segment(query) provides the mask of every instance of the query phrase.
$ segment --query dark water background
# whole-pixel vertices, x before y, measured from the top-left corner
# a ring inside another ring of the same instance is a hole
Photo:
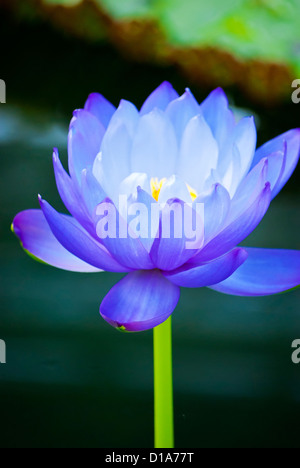
[[[21,210],[37,206],[37,192],[59,208],[63,209],[56,191],[52,167],[52,147],[58,145],[65,163],[68,125],[73,108],[81,107],[90,92],[99,91],[117,105],[122,97],[139,104],[162,80],[169,79],[180,92],[189,84],[172,68],[160,68],[128,62],[107,45],[89,45],[68,37],[42,24],[18,25],[1,12],[0,21],[0,77],[7,82],[7,104],[0,107],[0,161],[1,173],[0,196],[0,257],[0,337],[7,343],[7,365],[0,365],[0,447],[149,447],[153,446],[152,331],[136,334],[122,334],[109,327],[98,315],[100,301],[120,276],[106,273],[93,276],[63,272],[34,262],[24,254],[9,229],[14,215]],[[178,447],[300,447],[300,367],[291,362],[291,342],[300,336],[300,290],[284,295],[255,299],[229,297],[204,289],[182,291],[182,297],[174,315],[174,373],[176,438]],[[273,204],[268,215],[246,244],[264,247],[300,249],[300,169]],[[260,119],[259,138],[260,143],[300,124],[300,106],[289,103],[269,110],[259,107],[229,89],[236,106],[252,109]],[[208,92],[193,88],[196,97],[201,101]]]

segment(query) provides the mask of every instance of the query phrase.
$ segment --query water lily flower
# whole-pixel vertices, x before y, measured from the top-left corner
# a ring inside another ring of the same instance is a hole
[[[83,109],[74,113],[69,132],[69,175],[63,167],[56,149],[53,156],[54,170],[59,193],[70,215],[61,214],[39,196],[40,209],[21,212],[13,221],[13,229],[24,249],[34,257],[54,267],[77,272],[119,272],[127,275],[105,296],[100,308],[101,316],[113,326],[125,331],[139,331],[152,328],[164,322],[174,311],[180,296],[180,287],[195,288],[208,287],[222,293],[240,296],[263,296],[279,293],[300,286],[300,251],[278,250],[238,247],[261,222],[272,200],[287,182],[297,165],[300,151],[300,129],[291,130],[256,149],[257,136],[254,118],[248,117],[237,122],[222,89],[215,89],[200,106],[189,89],[180,97],[170,84],[165,82],[149,96],[139,112],[131,102],[122,100],[117,109],[100,94],[91,94]],[[201,217],[202,223],[199,229],[198,244],[191,248],[187,247],[187,235],[175,236],[176,227],[174,222],[169,238],[162,235],[162,221],[173,202],[180,208],[188,207],[194,216]],[[135,235],[120,236],[120,232],[134,230],[128,219],[134,202],[148,209],[141,212]],[[136,232],[151,221],[155,235],[138,236]],[[115,236],[105,235],[104,218],[107,223],[116,222]],[[152,205],[160,205],[154,225],[149,215]],[[127,213],[120,205],[120,196],[126,199]]]

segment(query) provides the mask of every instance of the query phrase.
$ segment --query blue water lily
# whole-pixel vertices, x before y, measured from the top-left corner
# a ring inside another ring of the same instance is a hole
[[[300,251],[259,249],[237,247],[259,224],[268,210],[271,200],[277,195],[293,173],[299,160],[300,146],[300,129],[291,130],[256,149],[257,137],[255,123],[252,117],[236,121],[223,91],[217,88],[200,106],[189,90],[180,97],[170,84],[165,82],[149,96],[139,112],[131,102],[122,100],[117,109],[100,94],[91,94],[84,109],[75,111],[69,134],[69,175],[64,169],[59,159],[58,151],[54,149],[53,162],[58,191],[70,215],[60,214],[39,196],[41,210],[22,211],[13,221],[13,229],[26,251],[36,258],[54,267],[77,272],[94,272],[107,271],[127,274],[124,278],[112,288],[101,304],[100,311],[105,320],[117,328],[130,331],[139,331],[153,328],[165,321],[174,311],[180,296],[180,287],[194,288],[207,287],[223,293],[240,296],[261,296],[279,293],[300,286]],[[172,225],[170,237],[162,235],[162,222],[167,211],[173,203],[201,218],[198,239],[193,248],[187,246],[187,235],[175,236],[176,222]],[[133,229],[128,217],[135,202],[148,208],[139,214],[139,227],[151,224],[152,235],[137,236],[138,227],[133,235],[119,235]],[[116,235],[110,235],[99,217],[101,209],[107,225],[116,222]],[[160,206],[155,223],[148,215],[154,205]],[[126,214],[120,204],[121,199],[126,201]]]

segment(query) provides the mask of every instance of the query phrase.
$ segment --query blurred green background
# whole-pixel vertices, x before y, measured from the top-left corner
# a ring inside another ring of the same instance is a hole
[[[201,101],[214,85],[184,76],[176,64],[148,60],[144,63],[127,53],[106,37],[90,41],[65,30],[60,23],[49,21],[46,14],[10,13],[4,7],[6,2],[0,0],[0,42],[2,46],[0,77],[7,83],[7,104],[0,104],[0,162],[1,166],[0,247],[1,262],[0,295],[0,337],[7,343],[7,365],[0,365],[0,447],[153,447],[153,420],[152,331],[127,335],[115,331],[100,318],[98,311],[101,300],[120,276],[111,274],[83,275],[64,272],[34,262],[25,255],[9,228],[14,215],[21,210],[38,206],[37,193],[41,194],[59,209],[64,210],[56,191],[51,158],[53,145],[59,147],[63,162],[67,162],[67,131],[73,108],[82,107],[89,92],[100,91],[116,105],[122,97],[141,105],[150,92],[165,79],[170,80],[180,93],[188,85]],[[176,441],[177,447],[299,447],[300,393],[300,367],[291,363],[291,342],[300,337],[300,291],[266,298],[247,299],[224,296],[209,290],[183,290],[180,302],[174,314],[174,374]],[[266,218],[246,244],[264,247],[300,249],[300,174],[299,167],[288,185],[274,201]],[[300,105],[293,104],[290,99],[259,101],[231,83],[226,89],[235,105],[256,115],[261,143],[291,128],[300,126]]]

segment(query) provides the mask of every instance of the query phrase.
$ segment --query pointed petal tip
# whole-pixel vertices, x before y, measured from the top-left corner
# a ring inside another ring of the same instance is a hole
[[[203,102],[200,107],[206,116],[207,114],[210,118],[210,120],[213,119],[220,109],[226,110],[229,116],[233,119],[233,112],[230,108],[229,101],[227,95],[224,90],[220,86],[211,92]]]
[[[38,195],[38,200],[40,207],[42,210],[43,211],[45,207],[47,207],[48,204],[50,206],[47,201],[43,199],[43,198],[39,193]]]
[[[129,102],[131,101],[125,99],[121,99],[117,108],[118,109],[116,110],[121,109],[126,106],[136,107],[135,106],[132,102]]]
[[[180,99],[181,99],[185,96],[188,97],[192,97],[194,100],[195,98],[190,88],[188,87],[184,89],[186,90],[185,91],[181,97],[180,95]]]
[[[18,213],[14,218],[12,223],[11,224],[10,229],[13,234],[18,238],[20,242],[22,247],[23,247],[22,242],[22,238],[21,240],[22,235],[22,231],[20,230],[19,223],[20,218],[22,214],[22,212],[20,213]]]
[[[75,109],[73,112],[73,116],[75,119],[78,118],[82,110],[83,109]]]
[[[63,168],[60,159],[58,150],[55,147],[53,150],[52,160],[55,174],[55,176],[57,171]]]
[[[171,102],[179,97],[178,93],[175,90],[169,81],[165,81],[159,85],[149,96],[144,103],[141,109],[140,114],[142,116],[149,113],[152,110],[157,107],[164,111],[165,111],[167,107]]]
[[[247,259],[249,255],[246,249],[242,247],[238,248],[237,248],[235,253],[236,257],[240,259],[243,264]]]
[[[88,101],[89,99],[98,98],[100,97],[101,99],[102,95],[100,93],[96,92],[93,92],[89,94],[87,100]]]
[[[218,192],[224,188],[222,185],[223,184],[217,183],[213,185],[213,190],[214,188],[215,192]]]
[[[222,183],[218,182],[216,182],[216,183],[212,185],[212,190],[221,191],[221,190],[223,191],[227,191],[227,190]]]
[[[110,197],[106,196],[100,204],[107,204],[109,203],[114,205],[114,203]]]
[[[86,109],[82,109],[78,108],[80,109],[75,109],[73,112],[73,117],[70,124],[71,129],[72,127],[79,119],[89,118],[91,119],[96,117],[90,112]]]
[[[89,113],[89,114],[94,116],[98,121],[102,125],[107,128],[112,117],[116,110],[116,107],[101,94],[96,92],[90,94],[86,102],[84,107],[84,111]]]
[[[165,80],[165,82],[164,80],[158,88],[165,88],[170,90],[174,90],[174,88],[172,84],[167,80]]]
[[[28,253],[24,247],[23,242],[22,230],[19,225],[18,216],[22,214],[20,212],[19,215],[16,216],[10,227],[11,232],[15,235],[20,243],[21,248],[27,252]]]
[[[36,261],[64,270],[85,273],[98,272],[102,271],[80,260],[79,257],[73,255],[61,245],[52,232],[46,218],[41,210],[27,210],[17,214],[13,222],[14,231],[20,241],[22,247],[27,254]]]
[[[266,182],[265,187],[263,192],[265,192],[263,193],[270,191],[271,193],[271,184],[270,182]]]
[[[12,233],[18,238],[21,244],[22,248],[23,248],[22,234],[22,230],[20,228],[20,224],[22,217],[22,212],[21,212],[17,214],[13,220],[13,221],[10,228]]]
[[[12,233],[16,235],[16,236],[20,238],[20,233],[19,226],[21,219],[22,221],[22,216],[24,212],[19,212],[14,218],[11,224],[10,229]]]
[[[170,317],[171,313],[167,315],[169,316],[163,315],[149,320],[141,321],[121,322],[115,321],[109,318],[103,313],[102,313],[100,308],[100,314],[103,319],[110,325],[117,330],[121,332],[129,333],[133,333],[146,331],[154,328],[160,325],[164,322]]]
[[[171,198],[167,200],[167,204],[171,206],[171,205],[176,204],[184,205],[185,203],[184,201],[177,197],[172,197],[174,198]]]
[[[139,195],[145,193],[149,194],[141,187],[143,186],[139,185],[138,185],[136,189],[137,190],[137,194]]]
[[[216,96],[220,98],[224,98],[227,102],[228,104],[228,98],[226,93],[222,87],[218,87],[216,88],[211,92],[211,96]]]

